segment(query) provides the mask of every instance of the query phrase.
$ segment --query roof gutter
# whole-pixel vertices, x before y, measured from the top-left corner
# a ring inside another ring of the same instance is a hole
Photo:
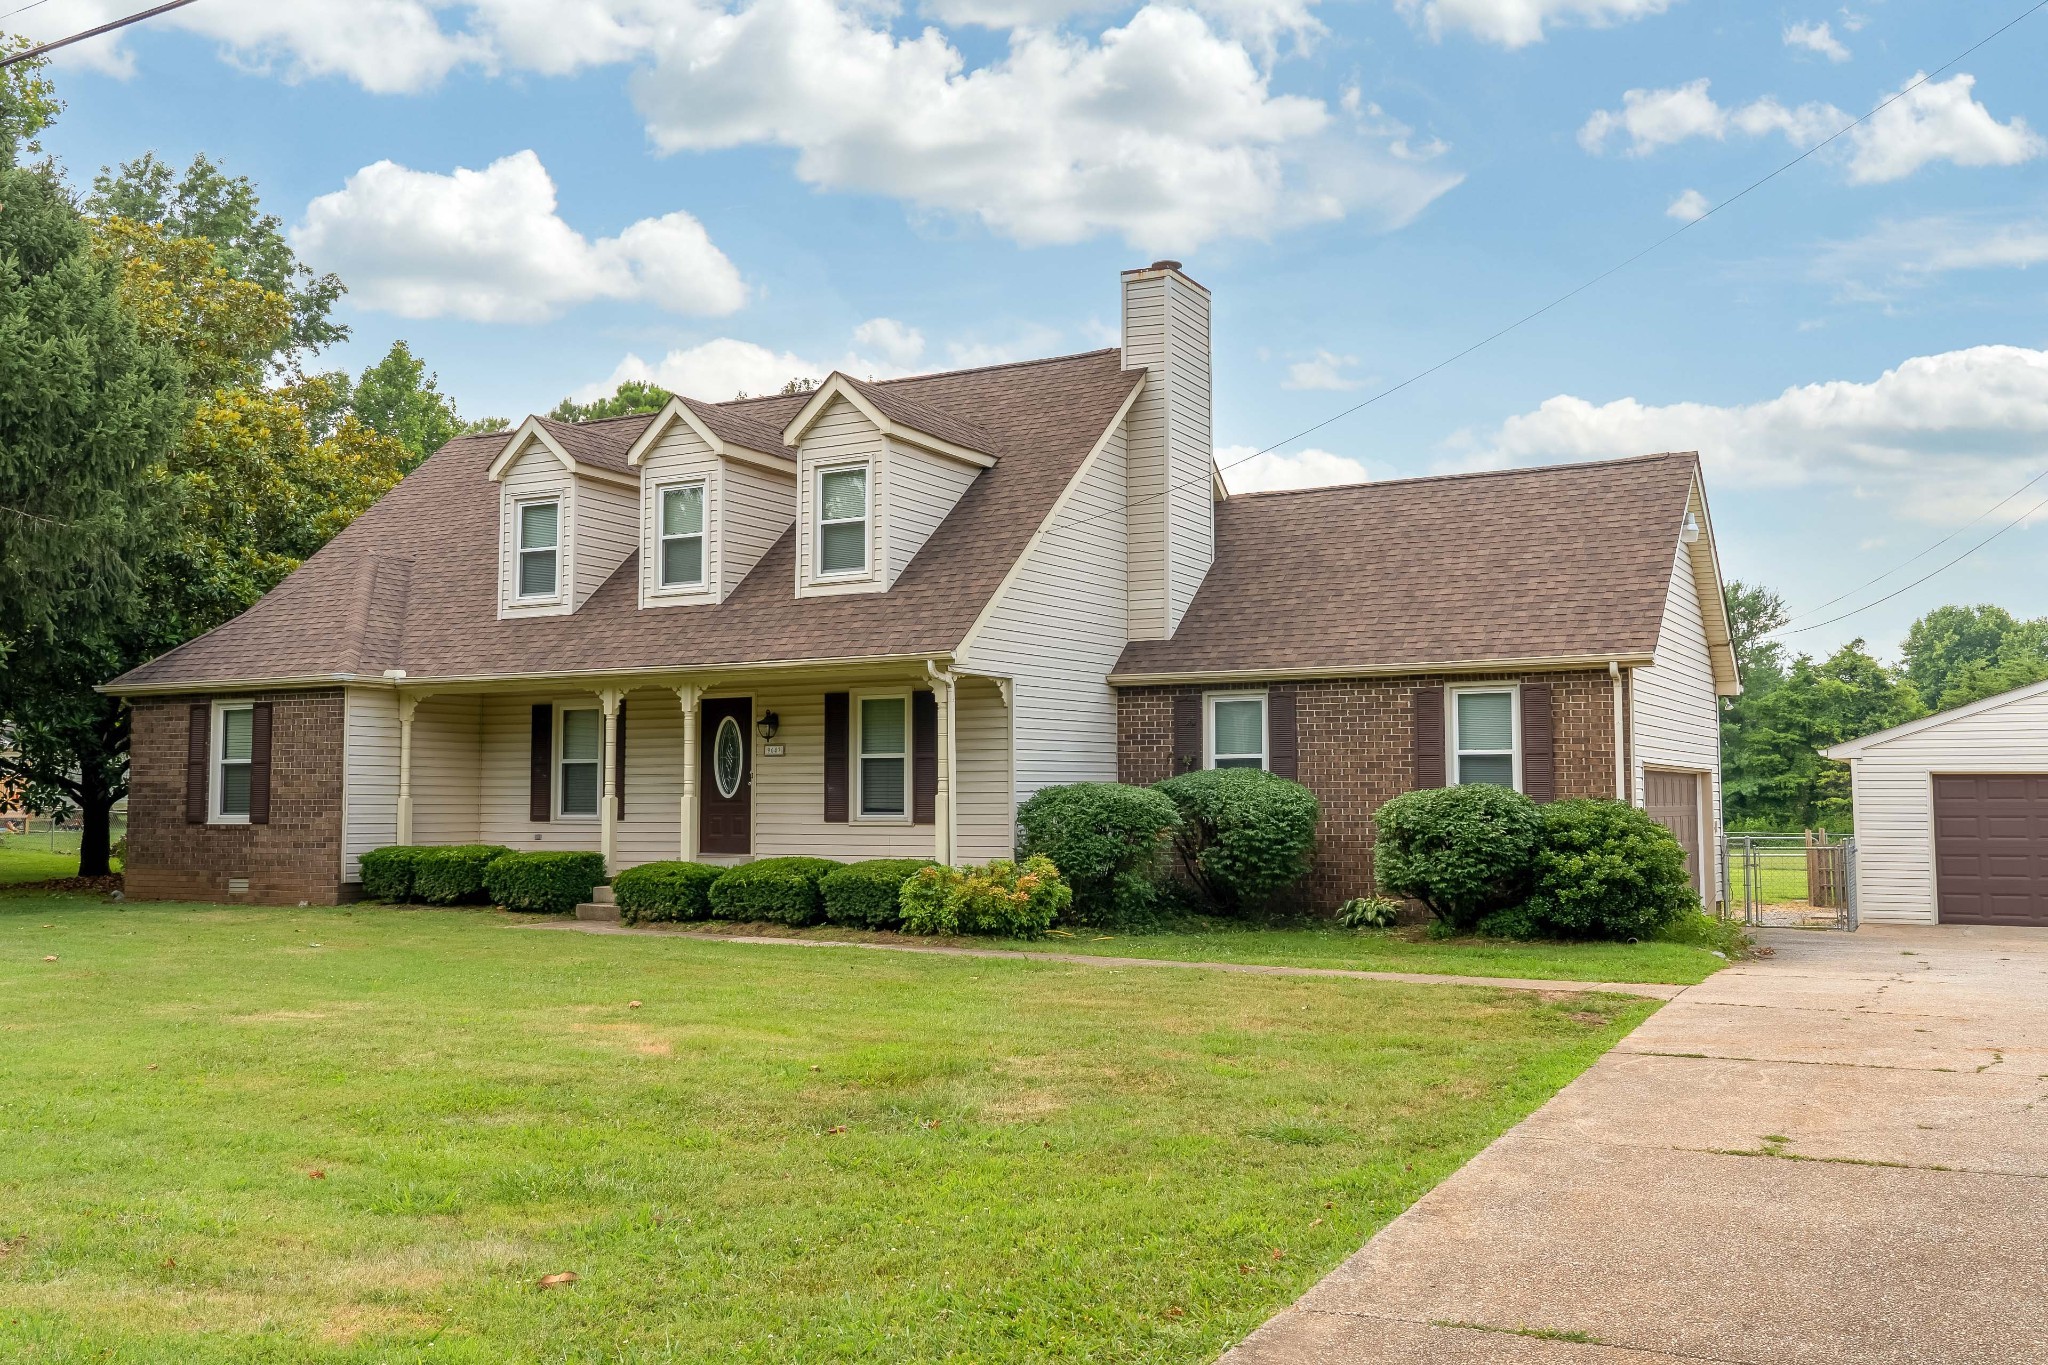
[[[1107,679],[1112,686],[1135,686],[1195,683],[1227,683],[1292,681],[1433,674],[1481,674],[1526,671],[1559,671],[1571,669],[1608,669],[1611,665],[1648,666],[1653,660],[1653,654],[1609,655],[1539,656],[1447,662],[1421,661],[1381,665],[1331,664],[1280,669],[1196,670],[1169,672],[1112,672]]]

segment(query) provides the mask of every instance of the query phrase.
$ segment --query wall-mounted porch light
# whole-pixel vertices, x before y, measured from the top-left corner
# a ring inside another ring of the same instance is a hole
[[[778,731],[779,727],[779,716],[774,711],[767,711],[757,720],[756,729],[764,743],[772,740]]]

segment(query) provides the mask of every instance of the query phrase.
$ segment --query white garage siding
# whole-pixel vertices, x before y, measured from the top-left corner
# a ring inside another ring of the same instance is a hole
[[[2003,773],[2048,774],[2048,685],[2037,685],[1901,728],[1889,739],[1879,736],[1841,748],[1859,750],[1850,757],[1857,847],[1859,917],[1874,922],[1934,923],[1937,919],[1931,778],[1937,773]]]
[[[1720,867],[1715,851],[1720,830],[1719,710],[1708,643],[1689,546],[1678,545],[1654,665],[1634,670],[1631,694],[1633,713],[1633,803],[1641,808],[1646,798],[1645,768],[1674,769],[1706,774],[1701,797],[1704,828],[1702,846],[1713,869],[1708,881],[1710,898],[1719,898]]]

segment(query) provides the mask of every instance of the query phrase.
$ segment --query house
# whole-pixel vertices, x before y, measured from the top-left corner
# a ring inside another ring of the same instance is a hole
[[[1678,833],[1711,900],[1718,804],[1717,699],[1738,687],[1697,457],[1691,455],[1228,497],[1212,457],[1208,292],[1170,261],[1122,274],[1122,346],[1078,355],[877,383],[835,373],[812,393],[717,403],[679,396],[659,413],[570,425],[532,417],[512,432],[453,440],[247,613],[106,685],[134,708],[129,884],[132,895],[330,902],[353,895],[361,853],[393,841],[600,850],[614,870],[654,859],[914,855],[973,862],[1012,852],[1017,804],[1046,785],[1083,780],[1151,781],[1201,766],[1260,766],[1307,782],[1326,808],[1313,891],[1325,903],[1369,889],[1373,809],[1413,785],[1501,781],[1543,798],[1604,795],[1642,803]]]
[[[1858,917],[1873,921],[2048,926],[2048,681],[2026,686],[1832,747],[1825,754],[1850,763],[1856,827]]]

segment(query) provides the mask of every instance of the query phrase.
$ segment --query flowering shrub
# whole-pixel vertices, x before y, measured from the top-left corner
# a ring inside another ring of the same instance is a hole
[[[1020,865],[1008,860],[996,860],[983,867],[947,867],[935,865],[922,868],[904,884],[900,897],[904,930],[918,934],[985,934],[1027,938],[1040,937],[1071,904],[1073,892],[1050,859],[1033,856]]]

